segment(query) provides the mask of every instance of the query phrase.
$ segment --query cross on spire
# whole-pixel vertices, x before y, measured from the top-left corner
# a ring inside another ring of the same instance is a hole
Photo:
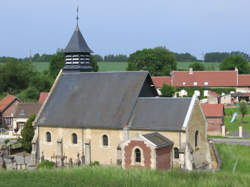
[[[77,22],[77,26],[78,26],[78,22],[80,18],[79,17],[78,15],[79,11],[79,7],[77,5],[77,17],[76,18]]]

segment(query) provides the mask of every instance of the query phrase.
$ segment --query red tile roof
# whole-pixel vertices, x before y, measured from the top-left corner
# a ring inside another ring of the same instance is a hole
[[[208,91],[208,95],[213,95],[211,96],[219,97],[220,95],[215,92],[211,91]]]
[[[157,88],[162,87],[162,86],[164,83],[167,84],[171,84],[171,77],[169,76],[153,76],[152,79],[153,80],[154,84]]]
[[[192,74],[188,71],[174,71],[173,70],[172,75],[173,86],[179,86],[177,87],[186,86],[198,86],[202,87],[206,86],[211,87],[226,87],[237,86],[237,71],[192,71]]]
[[[48,96],[48,92],[41,92],[40,95],[39,99],[39,103],[43,103],[46,99]]]
[[[4,97],[0,102],[0,111],[2,111],[7,107],[16,99],[17,99],[17,97],[10,95],[8,95]]]
[[[238,75],[238,86],[250,86],[250,74],[240,74],[242,75]]]
[[[220,117],[224,116],[224,105],[222,104],[201,104],[202,107],[205,115],[207,117]]]

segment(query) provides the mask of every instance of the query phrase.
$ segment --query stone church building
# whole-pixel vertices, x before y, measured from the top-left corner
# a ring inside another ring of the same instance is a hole
[[[91,72],[90,53],[92,52],[84,39],[77,24],[76,29],[73,34],[70,41],[65,50],[65,65],[58,75],[52,87],[48,96],[34,122],[36,130],[33,140],[32,158],[34,164],[38,164],[41,158],[54,161],[55,157],[60,162],[71,160],[75,163],[81,161],[84,165],[96,161],[104,165],[119,165],[124,168],[136,167],[157,169],[184,168],[189,170],[205,168],[211,168],[211,159],[207,137],[207,123],[199,102],[195,95],[191,98],[165,98],[159,97],[150,75],[147,71],[123,72]]]

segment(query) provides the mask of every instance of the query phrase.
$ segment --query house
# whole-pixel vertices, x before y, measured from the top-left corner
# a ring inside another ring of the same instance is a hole
[[[8,94],[8,95],[3,98],[0,102],[0,126],[3,128],[10,129],[11,127],[13,116],[14,111],[17,104],[21,102],[17,97],[13,96]]]
[[[173,71],[171,72],[171,76],[164,76],[162,77],[158,76],[152,77],[157,88],[161,88],[164,83],[166,84],[170,84],[175,87],[199,87],[208,88],[208,90],[203,91],[205,96],[206,96],[209,89],[209,88],[231,88],[235,88],[237,93],[238,92],[245,93],[250,92],[250,75],[248,74],[240,74],[239,75],[237,67],[233,72],[233,70],[223,71],[193,71],[191,67],[188,71]],[[180,95],[182,95],[181,92]]]
[[[12,137],[20,136],[21,134],[21,130],[23,129],[24,125],[31,115],[36,114],[38,113],[40,109],[42,104],[40,103],[36,103],[30,102],[32,103],[18,103],[15,109],[15,111],[13,117],[13,121],[11,130],[10,135]]]
[[[65,50],[65,65],[58,75],[50,91],[47,99],[41,109],[34,122],[36,129],[32,147],[32,163],[37,164],[42,158],[54,161],[61,165],[73,162],[77,163],[81,162],[87,164],[91,162],[96,161],[104,165],[119,165],[124,168],[136,167],[157,169],[180,168],[191,170],[211,167],[211,159],[207,137],[207,123],[199,102],[195,94],[192,98],[160,98],[149,73],[145,71],[125,72],[91,72],[92,68],[89,59],[91,51],[83,37],[77,25],[72,37]]]
[[[224,124],[224,105],[222,104],[201,104],[202,107],[205,115],[208,122],[208,135],[211,135],[218,136],[222,135],[222,127]]]
[[[37,102],[42,103],[47,99],[48,95],[48,92],[41,92],[39,97],[39,101]]]

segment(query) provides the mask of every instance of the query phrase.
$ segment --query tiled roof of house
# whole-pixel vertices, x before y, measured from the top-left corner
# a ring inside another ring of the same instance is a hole
[[[171,84],[171,77],[169,76],[153,76],[152,79],[153,80],[154,84],[157,88],[162,87],[162,86],[164,83],[167,84]]]
[[[42,103],[18,103],[17,107],[16,108],[16,112],[15,110],[14,117],[17,118],[28,118],[33,114],[37,114],[39,111],[41,107]]]
[[[238,86],[250,86],[250,74],[241,74],[243,75],[238,75]]]
[[[211,95],[216,97],[220,97],[220,95],[215,92],[211,91],[208,91],[208,95]]]
[[[48,95],[48,92],[41,92],[40,95],[39,99],[39,103],[43,103],[46,99]]]
[[[220,117],[224,116],[224,105],[222,104],[201,104],[202,107],[205,115],[207,117]]]
[[[202,87],[206,86],[211,87],[222,87],[220,86],[226,87],[237,86],[237,71],[174,71],[173,70],[172,75],[173,86],[179,86],[177,87],[186,86],[197,86]]]
[[[6,109],[16,98],[17,100],[17,97],[10,95],[8,95],[4,97],[0,102],[0,111],[2,111]]]

